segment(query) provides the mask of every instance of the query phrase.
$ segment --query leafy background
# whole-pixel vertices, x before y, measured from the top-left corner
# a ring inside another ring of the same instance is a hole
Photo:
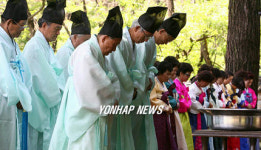
[[[223,70],[225,69],[225,58],[228,23],[228,0],[174,0],[174,12],[180,12],[187,13],[187,21],[186,25],[175,40],[165,45],[158,45],[157,60],[161,61],[167,56],[171,55],[176,57],[181,62],[186,62],[191,63],[194,68],[194,74],[197,72],[199,65],[205,63],[204,59],[200,62],[201,53],[200,50],[202,41],[196,41],[204,36],[203,35],[207,36],[207,44],[209,57],[212,62],[213,66],[217,67]],[[166,6],[167,1],[163,0],[110,0],[67,0],[67,6],[65,9],[67,15],[77,10],[84,10],[85,5],[87,14],[91,23],[92,30],[92,34],[98,33],[107,15],[109,9],[113,8],[114,6],[119,5],[121,9],[124,20],[124,26],[131,26],[132,22],[136,19],[151,6]],[[69,20],[65,20],[65,25],[62,29],[60,35],[57,39],[57,45],[53,47],[56,52],[65,43],[69,36],[69,35],[66,31],[66,27],[70,32],[71,23]],[[19,38],[15,39],[19,45],[21,50],[23,50],[25,44],[31,37],[29,29],[26,29]],[[30,13],[33,14],[38,11],[42,4],[42,0],[27,0]],[[35,31],[37,28],[37,20],[42,16],[42,11],[35,16],[34,15]],[[0,2],[0,14],[2,14],[6,4],[6,0]]]

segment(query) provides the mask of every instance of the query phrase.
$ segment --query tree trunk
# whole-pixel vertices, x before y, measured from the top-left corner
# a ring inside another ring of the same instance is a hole
[[[167,11],[168,17],[171,17],[174,12],[174,4],[173,0],[166,0],[167,5],[168,9],[168,13]]]
[[[38,11],[36,11],[32,16],[29,10],[28,12],[28,21],[27,19],[30,34],[30,38],[33,37],[36,31],[35,26],[36,23],[37,25],[37,20],[33,18],[44,9],[45,5],[45,0],[42,0],[42,5]],[[29,9],[29,7],[27,8]]]
[[[82,0],[83,4],[83,9],[86,14],[87,14],[87,11],[86,4],[85,0]]]
[[[213,66],[212,65],[212,63],[210,59],[208,50],[207,41],[207,37],[204,33],[203,36],[203,40],[199,43],[201,43],[201,55],[204,59],[207,65]]]
[[[260,0],[229,0],[229,20],[228,25],[227,46],[227,50],[225,58],[226,64],[226,70],[234,72],[241,70],[251,71],[255,76],[254,81],[252,85],[253,89],[257,92],[258,82],[259,69],[260,49],[260,19],[258,15],[258,11]]]

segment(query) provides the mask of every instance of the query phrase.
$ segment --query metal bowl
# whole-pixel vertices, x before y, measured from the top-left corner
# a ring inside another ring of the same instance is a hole
[[[211,119],[209,127],[212,129],[227,130],[261,130],[261,110],[251,109],[218,109],[207,108],[199,110],[205,113],[209,116],[208,119]]]

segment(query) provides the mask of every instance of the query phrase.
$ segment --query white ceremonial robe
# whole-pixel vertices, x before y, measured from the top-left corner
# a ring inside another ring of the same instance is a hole
[[[140,71],[134,69],[136,54],[137,51],[134,44],[131,39],[128,26],[123,29],[123,35],[121,43],[117,46],[117,50],[106,57],[108,60],[109,69],[116,74],[119,79],[120,85],[120,92],[119,105],[126,106],[130,105],[132,102],[134,88],[140,88],[136,86],[139,84],[134,84],[135,80],[141,77]],[[112,149],[121,150],[121,149],[128,150],[135,150],[134,143],[132,132],[131,115],[129,114],[121,114],[123,115],[118,115],[114,117],[114,122],[118,122],[113,125],[113,129],[112,132],[116,134],[112,138]]]
[[[154,86],[155,82],[154,80],[155,76],[154,74],[157,73],[157,69],[153,66],[155,62],[157,53],[155,41],[153,37],[148,41],[143,43],[137,44],[136,45],[137,52],[136,55],[135,69],[139,70],[141,72],[142,76],[142,77],[135,80],[134,83],[139,85],[138,94],[136,99],[131,103],[137,107],[146,105],[150,106],[150,92],[152,91],[147,91],[147,87],[149,86],[149,79],[151,80],[153,85],[151,89],[152,90]],[[132,115],[132,130],[134,138],[135,145],[135,149],[138,150],[157,150],[158,148],[155,130],[153,119],[153,115],[151,114],[141,115],[134,112]]]
[[[28,131],[30,138],[28,141],[28,149],[41,149],[45,150],[48,149],[52,133],[56,120],[59,108],[62,95],[60,94],[62,93],[61,89],[63,89],[62,84],[58,82],[58,78],[62,71],[61,67],[59,63],[55,57],[53,50],[49,44],[46,40],[44,36],[40,31],[36,31],[35,35],[29,40],[25,46],[24,51],[24,56],[28,63],[30,70],[32,74],[32,88],[31,92],[32,100],[32,112],[28,114],[29,127],[29,131]]]
[[[17,110],[16,104],[20,101],[25,111],[30,111],[32,110],[30,90],[31,88],[31,76],[30,71],[26,62],[17,44],[10,37],[1,26],[0,29],[0,150],[13,150],[20,149],[21,131],[21,125],[18,125],[18,123],[21,124],[22,117],[22,110]]]
[[[116,99],[115,92],[112,83],[117,80],[115,75],[107,70],[106,62],[99,46],[96,35],[92,35],[91,39],[85,42],[76,48],[71,57],[69,63],[69,77],[65,89],[55,128],[53,133],[50,145],[49,150],[84,150],[88,149],[93,150],[104,150],[109,149],[108,147],[110,140],[108,134],[110,134],[110,130],[109,126],[110,120],[108,115],[100,114],[100,106],[105,105],[113,105]]]

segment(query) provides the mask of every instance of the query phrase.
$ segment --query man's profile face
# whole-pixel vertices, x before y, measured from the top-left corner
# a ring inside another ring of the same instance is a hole
[[[45,34],[44,34],[46,39],[47,39],[48,42],[51,42],[56,40],[58,35],[60,34],[60,31],[62,27],[62,25],[54,23],[50,23],[49,26],[45,21],[42,26],[43,29]]]

